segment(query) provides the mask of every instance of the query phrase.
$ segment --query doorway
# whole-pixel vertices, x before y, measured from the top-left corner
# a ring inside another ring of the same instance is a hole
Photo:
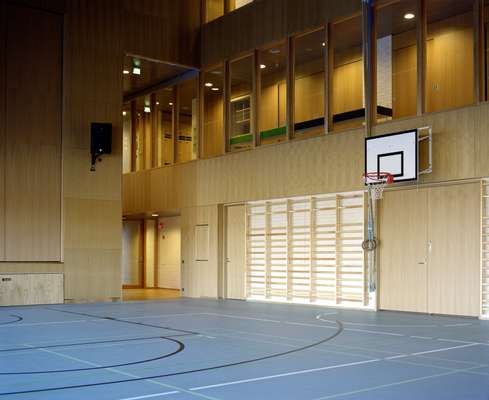
[[[478,316],[480,307],[480,186],[477,182],[464,184],[385,192],[380,207],[380,308],[389,310],[406,311],[453,315]]]
[[[124,301],[155,300],[180,297],[181,281],[181,229],[179,216],[161,217],[155,215],[151,218],[143,218],[123,221],[122,280]]]
[[[226,228],[225,251],[225,297],[231,299],[244,300],[246,297],[245,286],[246,288],[246,206],[242,204],[240,205],[231,205],[226,207]]]

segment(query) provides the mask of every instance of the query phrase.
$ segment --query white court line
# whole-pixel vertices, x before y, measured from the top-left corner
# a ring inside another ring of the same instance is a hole
[[[409,379],[382,385],[379,385],[357,390],[335,394],[334,395],[324,396],[312,400],[323,400],[335,398],[343,397],[375,390],[380,389],[396,386],[409,383],[432,379],[433,378],[456,374],[456,373],[470,371],[479,367],[471,367],[473,368],[462,369],[450,371],[444,373],[434,374],[418,378]]]
[[[145,379],[145,381],[151,383],[167,388],[175,390],[181,393],[186,393],[197,397],[204,398],[210,400],[220,400],[217,398],[213,397],[202,394],[190,392],[189,390],[172,385],[162,383],[152,379]],[[45,349],[37,349],[40,351],[48,353],[88,365],[95,367],[102,367],[101,365],[75,357],[54,351],[49,350]],[[109,368],[104,368],[105,370],[119,374],[127,377],[139,379],[143,377],[126,372],[113,368],[107,367]],[[25,346],[30,347],[34,347],[26,343]]]
[[[138,400],[150,398],[167,396],[168,395],[177,394],[181,392],[175,391],[170,391],[168,392],[164,392],[147,395],[143,395],[134,397],[119,399],[120,400]]]
[[[240,380],[210,385],[189,388],[191,389],[188,390],[195,391],[226,386],[259,381],[267,380],[284,377],[305,374],[309,373],[341,368],[352,366],[361,365],[381,361],[381,359],[372,359],[363,361],[334,365],[330,366],[304,370],[294,371],[286,373],[277,374],[254,378]]]
[[[207,313],[189,313],[169,314],[157,314],[153,315],[133,316],[117,316],[114,318],[125,319],[135,319],[156,318],[165,318],[169,317],[186,316],[204,315]]]
[[[49,325],[64,324],[78,323],[83,322],[88,322],[86,321],[88,320],[84,319],[83,320],[79,320],[59,321],[46,322],[30,323],[23,323],[4,325],[0,325],[0,328],[11,328],[29,326]]]
[[[420,336],[413,335],[408,337],[418,339],[428,340],[432,340],[435,338],[431,337],[430,337]]]
[[[216,313],[212,313],[206,312],[208,313],[202,313],[202,314],[215,316],[231,318],[235,319],[252,320],[267,322],[278,323],[287,323],[287,321],[274,320],[270,319],[266,319],[250,317],[238,316],[223,314]],[[336,327],[332,327],[333,329],[337,329]]]
[[[472,344],[467,344],[459,346],[455,346],[441,349],[437,349],[433,350],[418,352],[414,353],[410,353],[410,356],[414,356],[428,354],[434,353],[442,351],[445,351],[457,349],[471,347],[480,345],[477,343],[470,343]]]

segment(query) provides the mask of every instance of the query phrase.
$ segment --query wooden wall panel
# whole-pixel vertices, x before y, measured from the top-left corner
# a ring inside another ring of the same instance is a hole
[[[6,202],[6,259],[10,261],[61,261],[61,96],[62,18],[58,15],[21,6],[8,5],[7,48],[8,60],[6,74],[7,88],[6,121]]]
[[[428,232],[426,221],[428,220],[428,189],[416,190],[386,191],[380,204],[379,220],[380,256],[380,282],[379,286],[380,298],[379,308],[386,310],[393,310],[415,312],[428,312],[427,292],[428,276],[427,254]]]
[[[182,294],[187,297],[218,297],[218,207],[217,206],[187,208],[182,210],[181,223],[181,227],[182,275],[182,286],[183,290]],[[196,225],[207,225],[209,236],[209,252],[207,261],[200,261],[196,260],[195,243]]]
[[[6,84],[5,79],[6,57],[5,51],[6,29],[7,26],[6,21],[6,2],[0,2],[0,83],[0,261],[4,261],[5,257],[5,157],[6,153],[5,132],[5,124],[6,120],[5,115],[5,86]]]
[[[417,50],[415,45],[394,50],[393,59],[393,74],[392,78],[393,88],[392,98],[393,102],[393,117],[398,118],[416,115],[416,102],[417,98],[416,94],[417,70]]]
[[[428,275],[429,284],[428,297],[428,309],[429,313],[474,316],[478,316],[480,312],[480,186],[478,182],[464,185],[430,188],[428,229],[431,242]]]
[[[350,0],[336,1],[333,8],[330,1],[318,0],[307,0],[307,8],[303,1],[293,0],[258,0],[247,6],[203,26],[202,35],[203,39],[202,56],[202,66],[212,65],[224,59],[230,59],[243,52],[251,50],[284,38],[290,34],[302,32],[308,29],[318,27],[335,18],[351,15],[361,10],[361,3],[357,0]]]

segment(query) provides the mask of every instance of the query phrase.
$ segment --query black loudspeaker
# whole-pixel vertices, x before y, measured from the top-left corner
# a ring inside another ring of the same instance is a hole
[[[98,157],[103,154],[111,154],[112,146],[112,124],[108,123],[91,123],[91,171],[95,171],[95,164]]]
[[[112,147],[112,124],[108,123],[91,123],[91,154],[93,155],[110,154]]]

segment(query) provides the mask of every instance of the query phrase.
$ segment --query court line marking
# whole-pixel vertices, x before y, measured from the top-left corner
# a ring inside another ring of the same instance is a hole
[[[335,369],[367,364],[375,362],[381,361],[381,359],[372,359],[368,360],[349,363],[335,365],[310,369],[294,371],[285,373],[271,375],[228,382],[190,388],[189,390],[194,391],[227,386],[245,383],[267,380],[284,377],[304,374],[309,373]]]
[[[194,393],[186,389],[178,387],[173,385],[167,384],[151,379],[146,379],[145,381],[164,387],[175,390],[180,393],[186,393],[192,395],[196,397],[204,398],[210,400],[220,400],[220,399],[202,394],[198,393]],[[101,365],[85,360],[75,357],[67,355],[63,353],[49,350],[45,349],[39,349],[39,351],[45,352],[51,354],[64,358],[79,362],[88,365],[95,367],[102,367]],[[109,368],[104,368],[108,371],[128,377],[135,378],[143,378],[128,372],[121,371],[115,368]],[[26,346],[31,347],[29,344],[25,344]]]
[[[334,329],[334,327],[315,324],[297,322],[285,321],[266,319],[247,317],[229,315],[225,314],[213,313],[204,313],[208,315],[219,316],[227,318],[241,319],[263,321],[265,322],[280,323],[292,325],[305,326],[317,328],[328,329]],[[401,337],[420,338],[414,335],[413,336],[397,333],[378,331],[372,330],[368,330],[353,328],[348,328],[344,327],[343,330],[345,331],[358,332],[390,336]],[[451,341],[464,343],[471,344],[476,344],[480,345],[489,346],[489,343],[479,342],[471,342],[451,339],[437,338],[432,338],[441,341]],[[328,320],[324,320],[318,319],[324,322],[329,322]],[[440,325],[436,325],[436,327],[445,327]],[[377,326],[382,327],[381,324]]]
[[[457,373],[469,371],[473,369],[480,368],[478,367],[473,367],[471,368],[454,370],[443,373],[429,375],[427,376],[394,382],[392,383],[374,386],[362,389],[325,396],[313,399],[314,400],[325,400],[335,398],[343,397],[375,390],[396,386],[430,379],[440,377],[457,374]]]
[[[177,394],[181,392],[175,391],[171,391],[169,392],[164,392],[146,395],[144,395],[133,397],[126,398],[120,399],[118,400],[138,400],[150,398],[167,396],[168,395]]]
[[[0,328],[11,328],[29,326],[49,325],[64,324],[70,324],[74,323],[87,322],[87,321],[88,320],[84,319],[83,320],[79,320],[59,321],[42,322],[34,323],[24,323],[5,325],[0,325]]]

